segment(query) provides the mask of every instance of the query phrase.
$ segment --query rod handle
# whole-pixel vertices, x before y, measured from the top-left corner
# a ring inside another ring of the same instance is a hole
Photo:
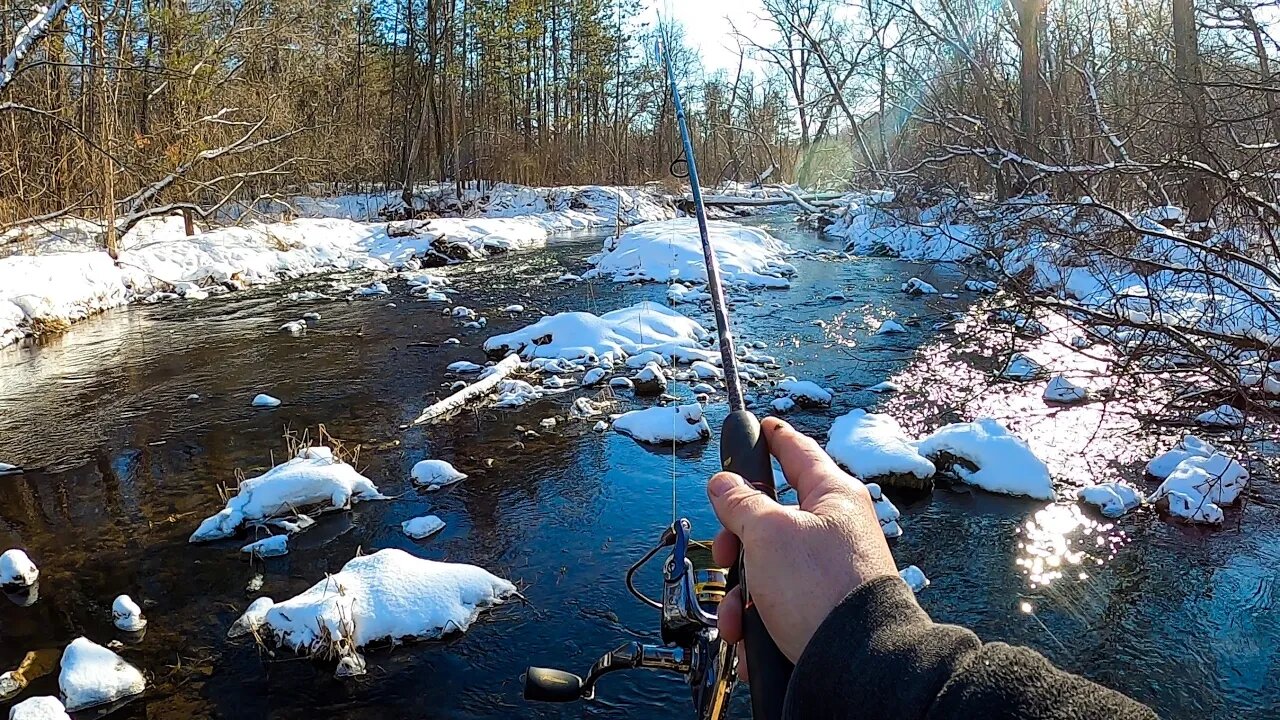
[[[793,666],[770,636],[757,609],[748,596],[743,619],[744,642],[750,676],[750,686],[754,720],[780,720]],[[777,498],[770,453],[758,419],[746,410],[731,411],[722,425],[720,444],[722,470],[736,473],[773,500]],[[727,588],[731,589],[745,580],[745,568],[741,556],[736,566],[730,569]]]

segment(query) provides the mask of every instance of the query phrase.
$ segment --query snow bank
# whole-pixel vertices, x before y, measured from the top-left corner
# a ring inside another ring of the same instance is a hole
[[[107,309],[125,304],[129,298],[121,273],[107,254],[103,253],[60,253],[37,256],[13,256],[0,258],[0,348],[13,343],[28,335],[37,334],[44,329],[62,329],[74,322]]]
[[[113,623],[117,629],[126,632],[138,632],[144,629],[147,623],[140,606],[127,595],[119,595],[113,603],[112,608]]]
[[[11,708],[8,716],[9,720],[71,720],[62,702],[57,698],[46,696],[40,696],[27,699]]]
[[[39,576],[39,570],[22,549],[9,549],[0,556],[0,588],[22,588],[29,587],[35,584]]]
[[[867,413],[864,409],[856,409],[834,421],[828,433],[827,452],[837,463],[856,476],[864,480],[884,479],[885,484],[907,484],[913,487],[920,487],[937,472],[934,464],[920,453],[895,419],[888,415]]]
[[[610,277],[616,282],[642,281],[663,282],[673,281],[706,283],[707,276],[699,230],[695,218],[682,218],[668,221],[645,223],[632,228],[616,240],[608,240],[602,253],[587,260],[594,266],[584,277]],[[734,286],[788,288],[796,269],[784,260],[790,248],[764,230],[731,222],[709,221],[708,230],[725,285]]]
[[[189,539],[195,543],[231,537],[247,522],[262,521],[281,515],[294,513],[308,507],[319,506],[324,510],[347,508],[352,502],[383,499],[377,487],[351,466],[334,458],[328,448],[306,448],[297,457],[273,468],[264,474],[241,483],[236,494],[229,500],[225,509],[204,521]]]
[[[612,363],[624,362],[628,357],[651,350],[673,360],[683,356],[707,354],[699,346],[699,342],[709,337],[709,333],[695,321],[667,307],[652,302],[644,302],[597,316],[587,312],[569,312],[543,317],[536,323],[514,332],[489,338],[484,344],[484,352],[494,355],[517,353],[524,359],[551,358],[597,362],[606,359]]]
[[[1127,484],[1120,482],[1108,482],[1080,488],[1077,492],[1077,499],[1082,502],[1097,506],[1105,517],[1117,518],[1141,506],[1143,498],[1138,490]]]
[[[962,481],[996,493],[1025,496],[1035,499],[1052,501],[1056,498],[1048,468],[1030,449],[1024,441],[1010,433],[1002,424],[992,418],[983,418],[973,422],[948,425],[917,442],[915,446],[920,453],[938,463],[947,455],[960,459],[950,468]]]
[[[424,539],[444,529],[445,525],[444,521],[433,515],[428,516],[418,517],[405,521],[401,524],[402,532],[407,536],[415,540],[419,540]]]
[[[459,471],[447,461],[435,459],[428,459],[416,463],[411,472],[411,479],[415,484],[437,488],[448,486],[466,479],[468,475]]]
[[[680,443],[689,443],[710,438],[711,431],[703,415],[702,405],[693,404],[680,406],[656,407],[624,413],[613,422],[613,429],[640,442],[659,444],[675,442]]]
[[[141,672],[112,651],[81,636],[72,642],[63,653],[59,678],[59,687],[67,710],[73,712],[114,702],[140,694],[145,690],[146,682]]]
[[[516,592],[515,585],[476,566],[419,559],[398,549],[384,549],[373,554],[352,559],[337,573],[323,579],[297,597],[273,605],[266,611],[262,628],[278,644],[300,652],[329,656],[354,656],[356,650],[374,642],[434,639],[451,632],[465,632],[484,608],[500,604]]]

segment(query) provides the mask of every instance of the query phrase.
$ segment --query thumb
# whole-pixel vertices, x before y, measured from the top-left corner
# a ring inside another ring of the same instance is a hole
[[[734,473],[722,472],[712,477],[707,487],[711,503],[715,513],[723,526],[739,538],[743,538],[750,528],[759,527],[760,520],[766,516],[782,512],[782,506],[748,483],[740,476]]]

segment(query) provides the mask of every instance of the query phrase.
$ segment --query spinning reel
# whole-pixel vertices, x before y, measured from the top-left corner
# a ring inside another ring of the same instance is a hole
[[[621,670],[642,669],[662,670],[683,675],[689,687],[699,720],[722,720],[725,716],[729,698],[736,682],[736,657],[733,648],[719,638],[716,611],[727,590],[728,576],[726,571],[712,566],[709,549],[705,544],[690,540],[691,525],[687,519],[680,519],[662,534],[659,544],[626,571],[626,584],[629,591],[642,602],[661,611],[661,645],[626,643],[598,659],[584,678],[562,670],[531,667],[526,672],[524,698],[533,701],[562,703],[594,699],[597,682],[607,674]],[[665,548],[672,548],[663,570],[662,601],[652,599],[635,588],[634,575]]]

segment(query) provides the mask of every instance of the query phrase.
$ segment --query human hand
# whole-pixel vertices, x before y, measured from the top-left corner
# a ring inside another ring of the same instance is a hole
[[[749,593],[777,647],[795,663],[824,619],[852,590],[877,577],[896,574],[896,567],[864,484],[843,472],[816,442],[777,418],[766,418],[761,425],[770,450],[799,497],[799,507],[779,505],[735,474],[723,472],[713,476],[707,486],[711,503],[723,526],[712,545],[715,562],[722,567],[733,566],[744,546]],[[726,642],[741,643],[743,603],[740,587],[732,589],[718,607],[719,631]],[[739,673],[745,678],[745,668],[739,644]]]

